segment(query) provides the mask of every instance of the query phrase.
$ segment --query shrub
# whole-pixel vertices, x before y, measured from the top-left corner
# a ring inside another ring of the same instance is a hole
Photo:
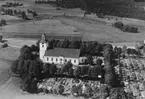
[[[120,22],[116,22],[112,25],[117,28],[122,29],[124,25],[123,23],[119,21]]]
[[[115,27],[119,29],[124,32],[137,33],[138,33],[138,28],[134,26],[130,25],[124,25],[122,22],[118,21],[120,22],[116,22],[112,25]]]
[[[75,77],[79,77],[81,74],[81,67],[77,67],[74,71],[74,75]]]
[[[105,15],[103,13],[100,13],[96,14],[99,18],[105,18]]]
[[[78,85],[80,86],[72,86],[71,93],[74,97],[75,95],[76,97],[81,95],[82,93],[82,88],[81,87],[83,86]]]
[[[57,93],[61,95],[62,95],[65,89],[63,85],[59,85],[57,89]]]
[[[122,27],[124,28],[120,29],[124,32],[137,33],[138,33],[138,28],[134,26],[125,25],[125,26]]]
[[[0,26],[6,25],[7,24],[5,19],[1,19],[0,24]]]
[[[2,48],[8,47],[8,44],[6,43],[5,42],[2,46]]]
[[[96,62],[97,65],[101,65],[103,63],[102,59],[98,58]]]

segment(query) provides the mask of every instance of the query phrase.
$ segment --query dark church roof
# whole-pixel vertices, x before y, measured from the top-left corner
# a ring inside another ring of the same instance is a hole
[[[45,55],[43,56],[53,56],[57,57],[61,56],[69,58],[79,58],[80,54],[80,49],[75,49],[61,48],[55,48],[53,49],[47,49],[49,50],[45,51]]]

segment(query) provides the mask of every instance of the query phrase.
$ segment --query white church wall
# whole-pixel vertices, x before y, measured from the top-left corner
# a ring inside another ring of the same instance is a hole
[[[39,52],[40,56],[39,56],[42,61],[44,62],[44,56],[46,49],[47,51],[48,44],[46,43],[40,43],[39,45],[40,51]]]
[[[79,65],[79,59],[77,58],[67,58],[57,57],[49,56],[45,56],[44,58],[44,62],[47,63],[61,64],[62,64],[66,63],[71,60],[71,63],[74,65]],[[62,60],[61,61],[61,59],[62,59]]]

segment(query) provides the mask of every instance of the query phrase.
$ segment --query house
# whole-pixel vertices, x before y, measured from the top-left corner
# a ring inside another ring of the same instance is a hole
[[[73,49],[65,48],[61,48],[47,49],[49,45],[48,44],[46,39],[46,35],[44,33],[41,38],[39,46],[40,50],[38,51],[40,51],[39,54],[40,59],[45,63],[49,63],[60,64],[64,64],[68,62],[69,61],[74,65],[80,65],[78,64],[83,63],[85,62],[85,58],[81,57],[80,56],[80,49]]]

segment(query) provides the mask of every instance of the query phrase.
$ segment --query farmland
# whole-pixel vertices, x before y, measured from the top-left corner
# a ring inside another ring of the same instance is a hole
[[[113,42],[138,41],[143,41],[145,37],[144,33],[145,27],[142,25],[145,25],[145,23],[143,22],[139,23],[141,22],[127,21],[124,20],[125,25],[126,24],[132,24],[139,27],[139,29],[140,33],[134,34],[123,32],[115,28],[110,25],[108,25],[108,22],[104,19],[94,20],[95,19],[89,19],[90,17],[89,15],[88,18],[74,17],[69,17],[57,16],[59,17],[55,17],[52,19],[46,19],[38,21],[32,22],[24,22],[13,25],[8,25],[1,28],[3,29],[0,30],[3,35],[7,37],[21,37],[21,35],[26,38],[30,37],[31,38],[36,38],[38,39],[42,33],[45,33],[49,35],[49,36],[53,36],[53,34],[60,36],[63,35],[72,35],[70,36],[76,35],[80,35],[82,38],[82,40],[94,40],[108,42]]]
[[[13,16],[8,16],[6,17],[1,15],[1,17],[6,19],[7,21],[8,19],[8,25],[3,27],[1,27],[0,32],[1,33],[6,37],[17,37],[38,39],[39,38],[41,34],[45,32],[49,36],[58,36],[65,35],[80,37],[81,37],[82,40],[87,40],[91,41],[92,40],[96,40],[102,42],[124,42],[139,41],[143,41],[145,37],[144,31],[145,29],[145,22],[143,21],[127,19],[126,18],[112,17],[113,18],[109,20],[106,18],[102,19],[93,14],[91,15],[86,15],[86,17],[83,17],[84,13],[84,11],[79,9],[66,9],[62,8],[61,10],[56,10],[56,7],[53,6],[48,4],[47,5],[43,4],[42,5],[36,4],[31,0],[30,1],[26,0],[24,2],[24,7],[19,7],[16,9],[20,9],[27,10],[28,8],[36,11],[41,18],[42,19],[33,22],[33,20],[31,21],[23,21],[20,19]],[[114,23],[116,18],[118,18],[118,20],[123,22],[124,24],[137,26],[139,29],[139,33],[135,34],[123,32],[111,26],[113,25],[110,24]],[[64,15],[65,12],[65,17]]]

